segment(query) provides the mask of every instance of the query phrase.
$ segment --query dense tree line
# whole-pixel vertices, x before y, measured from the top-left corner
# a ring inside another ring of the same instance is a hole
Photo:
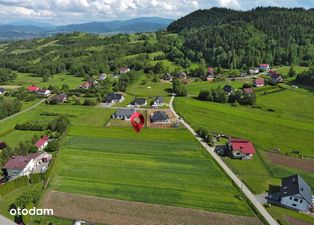
[[[0,97],[0,119],[2,119],[9,116],[14,114],[20,111],[22,106],[20,102],[17,100],[9,100],[2,97]]]
[[[305,71],[300,74],[296,77],[296,82],[305,84],[314,86],[314,67],[311,68],[307,71]]]
[[[185,38],[182,46],[176,45],[176,55],[182,58],[186,57],[192,61],[198,62],[203,58],[208,65],[217,67],[245,69],[256,65],[260,63],[268,63],[272,65],[283,65],[298,64],[306,66],[312,65],[314,61],[314,53],[313,49],[314,41],[314,9],[306,10],[298,8],[294,9],[290,9],[267,7],[269,8],[257,8],[246,12],[217,8],[206,10],[199,10],[191,14],[176,21],[169,26],[168,30],[174,32],[179,32]]]
[[[2,68],[0,68],[0,84],[2,84],[8,81],[13,80],[16,78],[16,73],[12,73],[11,70]]]

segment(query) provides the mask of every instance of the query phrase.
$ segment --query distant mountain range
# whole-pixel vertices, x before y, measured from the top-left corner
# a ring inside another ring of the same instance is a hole
[[[164,18],[156,17],[143,17],[122,21],[118,20],[114,21],[104,22],[94,22],[79,24],[72,24],[60,26],[56,26],[46,23],[39,22],[35,21],[19,21],[7,24],[0,24],[0,40],[13,39],[29,39],[39,37],[44,37],[55,34],[59,33],[80,32],[84,32],[101,34],[116,33],[126,33],[147,32],[151,32],[166,28],[173,20]]]

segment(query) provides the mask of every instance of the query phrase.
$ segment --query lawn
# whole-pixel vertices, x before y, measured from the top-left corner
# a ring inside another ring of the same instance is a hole
[[[157,129],[144,129],[138,134],[134,132],[132,128],[97,128],[82,126],[73,126],[70,130],[60,154],[55,173],[50,185],[51,189],[59,191],[125,200],[160,204],[222,212],[231,214],[254,215],[246,203],[236,197],[239,193],[215,163],[201,147],[190,133],[184,129],[161,130]]]
[[[60,218],[47,216],[33,216],[29,224],[32,225],[49,225],[53,224],[60,225],[73,225],[74,221],[72,220]]]
[[[192,98],[176,98],[175,103],[175,107],[181,116],[196,129],[200,127],[205,127],[214,132],[223,133],[238,137],[250,139],[262,150],[278,148],[283,152],[288,152],[294,150],[299,150],[305,157],[314,157],[313,148],[314,150],[314,144],[312,140],[314,136],[314,127],[313,123],[306,122],[302,119],[296,118],[292,120],[293,114],[292,112],[288,118],[283,116],[279,117],[277,112],[273,113],[263,109],[246,107],[245,106],[233,107],[231,105],[200,101]],[[299,113],[302,114],[302,112],[310,118],[312,118],[302,108],[313,107],[313,105],[307,105],[299,108]],[[287,110],[291,106],[287,104],[286,106]],[[309,101],[312,101],[309,96]]]
[[[278,70],[278,73],[285,75],[287,75],[291,67],[289,66],[284,66],[280,67],[276,67],[274,68],[277,72]],[[309,67],[299,66],[294,66],[294,69],[296,72],[298,74],[309,69]]]

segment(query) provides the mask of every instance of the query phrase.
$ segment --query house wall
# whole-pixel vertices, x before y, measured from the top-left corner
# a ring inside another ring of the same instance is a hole
[[[32,171],[35,166],[35,161],[32,159],[26,166],[23,170],[19,169],[7,169],[7,172],[8,176],[12,177],[13,176],[20,176],[29,175]]]
[[[21,174],[22,170],[18,169],[6,169],[7,175],[11,177],[14,176],[19,176]]]
[[[282,198],[281,200],[281,204],[287,207],[295,209],[299,211],[308,211],[310,207],[306,200],[305,201],[302,197],[294,195],[295,196],[287,196]]]
[[[40,150],[40,151],[44,149],[48,144],[47,140],[40,148],[37,149]]]

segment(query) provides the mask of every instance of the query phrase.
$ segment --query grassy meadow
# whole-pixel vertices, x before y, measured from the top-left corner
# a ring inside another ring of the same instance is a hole
[[[60,154],[55,173],[50,186],[53,190],[125,200],[169,205],[244,215],[254,215],[246,203],[236,197],[239,193],[215,163],[194,139],[188,131],[181,129],[162,130],[158,129],[144,129],[137,135],[132,128],[95,128],[83,126],[73,126],[70,130]]]

